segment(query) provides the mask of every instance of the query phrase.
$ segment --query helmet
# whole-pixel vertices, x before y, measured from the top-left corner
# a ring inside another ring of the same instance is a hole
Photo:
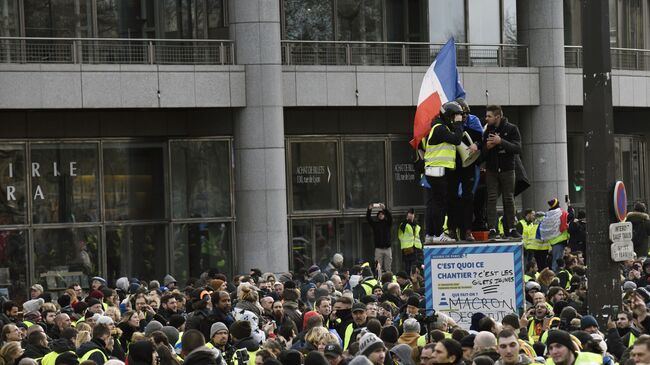
[[[468,113],[470,112],[470,108],[465,99],[461,98],[458,98],[454,101],[456,102],[460,105],[463,111],[463,113]]]
[[[456,102],[455,101],[451,101],[442,105],[441,110],[441,116],[444,121],[449,122],[453,122],[454,120],[454,115],[463,113],[462,107]]]

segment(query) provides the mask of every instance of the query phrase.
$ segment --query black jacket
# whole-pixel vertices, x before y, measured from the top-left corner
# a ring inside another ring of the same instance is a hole
[[[93,360],[98,365],[102,365],[105,363],[105,359],[109,359],[110,355],[107,350],[103,341],[99,339],[94,339],[81,345],[77,350],[77,354],[79,358],[83,357],[86,353],[95,349],[100,349],[102,353],[96,352],[90,355],[89,360]]]
[[[485,162],[487,170],[492,172],[511,171],[515,170],[515,155],[521,153],[521,137],[517,126],[508,122],[505,116],[501,121],[498,127],[488,125],[483,137],[482,155]],[[498,134],[502,140],[501,144],[488,149],[487,144],[487,140],[490,134]]]
[[[24,346],[24,352],[22,356],[16,361],[16,365],[21,360],[24,358],[39,359],[43,357],[48,353],[50,352],[50,349],[46,347],[36,345],[28,344]]]
[[[217,350],[211,349],[203,346],[196,349],[186,356],[183,365],[217,365],[221,364],[219,352]]]
[[[203,333],[205,338],[210,338],[210,331],[212,324],[216,322],[216,321],[208,309],[198,309],[189,314],[186,321],[186,330],[196,329]]]
[[[647,256],[649,248],[648,239],[650,235],[650,217],[647,213],[633,211],[627,214],[626,221],[631,222],[633,227],[633,236],[632,240],[634,245],[634,249],[637,257],[642,258]]]
[[[391,247],[391,237],[392,215],[388,209],[383,210],[385,217],[383,220],[373,219],[371,216],[371,209],[367,209],[366,218],[373,231],[373,235],[375,246],[375,248],[387,248]]]

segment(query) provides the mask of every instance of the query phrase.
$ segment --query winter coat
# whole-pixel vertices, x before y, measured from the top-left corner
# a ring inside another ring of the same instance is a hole
[[[627,214],[626,221],[631,222],[633,227],[633,236],[632,240],[637,258],[643,258],[648,256],[649,244],[648,238],[650,235],[650,217],[647,213],[633,211]]]
[[[94,352],[89,358],[89,360],[93,360],[98,365],[102,365],[105,363],[105,359],[108,359],[110,355],[105,346],[107,345],[100,339],[94,339],[81,345],[77,350],[77,354],[79,358],[83,357],[86,353],[95,349],[101,350],[101,352]]]
[[[187,355],[184,360],[183,365],[218,365],[222,363],[219,360],[220,355],[219,351],[214,349],[209,349],[205,345],[194,350]]]
[[[486,167],[488,171],[494,172],[511,171],[515,170],[515,155],[521,154],[521,137],[517,126],[508,122],[507,118],[503,117],[498,127],[488,125],[483,136],[482,157],[486,162]],[[490,149],[487,148],[487,140],[490,134],[497,134],[501,137],[502,143]]]

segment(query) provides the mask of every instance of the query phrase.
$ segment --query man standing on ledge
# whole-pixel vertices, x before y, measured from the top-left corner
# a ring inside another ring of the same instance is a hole
[[[501,107],[496,105],[488,105],[486,113],[487,127],[483,137],[482,155],[486,163],[487,209],[489,233],[488,239],[496,239],[498,236],[496,228],[497,220],[497,199],[500,193],[503,199],[504,215],[503,223],[504,229],[504,236],[518,239],[522,236],[515,230],[515,211],[514,200],[515,178],[515,155],[521,153],[521,138],[518,128],[504,117]]]
[[[373,234],[375,246],[375,261],[381,264],[381,268],[383,272],[390,271],[392,263],[391,238],[392,215],[383,203],[375,203],[368,206],[366,218],[373,231]],[[376,216],[376,220],[372,220],[371,213],[373,208],[378,208],[380,209]]]

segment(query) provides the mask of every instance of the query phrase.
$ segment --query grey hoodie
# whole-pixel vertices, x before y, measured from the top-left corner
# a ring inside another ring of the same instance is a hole
[[[395,357],[401,365],[416,365],[412,358],[412,349],[409,345],[405,344],[400,344],[393,347],[390,351]]]

